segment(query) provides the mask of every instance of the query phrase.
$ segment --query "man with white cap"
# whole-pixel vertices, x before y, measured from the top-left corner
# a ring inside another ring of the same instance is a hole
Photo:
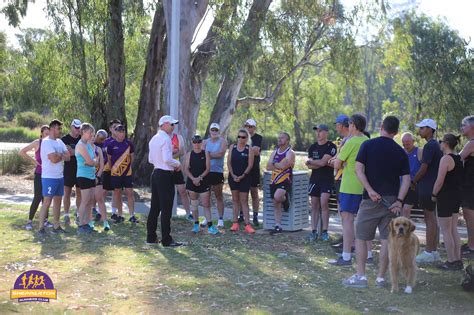
[[[207,177],[208,182],[211,187],[211,192],[214,192],[216,200],[219,218],[217,228],[224,228],[224,222],[223,218],[224,214],[224,207],[223,190],[224,178],[223,174],[224,170],[224,158],[228,145],[226,139],[220,135],[220,127],[218,123],[211,123],[210,128],[210,138],[204,140],[202,146],[206,152],[209,152],[210,158],[210,171]],[[202,224],[207,223],[206,219]],[[210,199],[211,194],[209,194]]]
[[[440,159],[443,155],[438,142],[434,138],[434,134],[437,129],[437,123],[432,119],[424,119],[415,126],[419,128],[419,135],[427,141],[423,148],[422,159],[420,168],[414,177],[412,182],[412,186],[416,186],[418,193],[418,204],[420,208],[424,210],[424,216],[426,227],[426,245],[425,250],[416,257],[417,263],[431,263],[441,260],[437,251],[438,235],[438,230],[436,214],[436,203],[431,200],[432,191],[437,177]]]
[[[260,134],[256,133],[256,121],[253,119],[248,119],[245,124],[245,128],[246,128],[250,135],[251,139],[252,150],[254,154],[254,163],[252,169],[250,173],[251,179],[251,187],[250,191],[252,199],[253,217],[253,223],[255,226],[259,225],[258,219],[259,205],[260,204],[259,193],[260,180],[261,176],[260,169],[260,154],[263,138]],[[243,214],[242,219],[243,221]]]
[[[70,222],[70,216],[69,216],[71,200],[72,188],[76,185],[76,209],[79,209],[80,204],[81,200],[81,193],[80,189],[77,185],[77,179],[76,175],[77,169],[77,161],[75,155],[75,145],[79,142],[80,138],[80,129],[82,122],[78,119],[73,119],[70,125],[70,132],[66,135],[61,138],[61,140],[66,146],[70,154],[70,160],[64,162],[64,197],[63,201],[64,205],[64,223],[69,226]]]
[[[177,247],[184,244],[174,241],[170,234],[171,230],[170,224],[174,199],[175,191],[173,180],[173,171],[181,171],[181,163],[177,160],[173,158],[173,148],[171,138],[175,125],[179,121],[168,115],[160,117],[159,124],[159,132],[149,141],[149,163],[154,164],[154,169],[151,179],[151,188],[152,194],[151,205],[147,223],[147,238],[146,242],[149,244],[155,244],[159,243],[156,232],[158,218],[161,212],[161,221],[162,245],[166,247]]]

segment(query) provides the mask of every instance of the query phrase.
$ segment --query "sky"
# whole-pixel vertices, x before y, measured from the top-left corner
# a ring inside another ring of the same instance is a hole
[[[470,42],[470,47],[474,47],[474,23],[472,15],[474,11],[474,0],[391,0],[390,5],[393,10],[398,11],[404,8],[416,6],[416,10],[432,17],[442,17],[450,27],[459,31],[459,34]],[[30,0],[26,17],[22,19],[20,28],[49,28],[50,24],[43,9],[46,5],[46,0]],[[4,14],[0,14],[0,30],[6,33],[9,46],[18,47],[18,42],[15,35],[21,31],[9,26]],[[212,13],[208,15],[196,37],[195,44],[203,40],[212,20]],[[344,5],[349,7],[364,0],[341,0]],[[8,0],[0,0],[0,9],[7,5]]]

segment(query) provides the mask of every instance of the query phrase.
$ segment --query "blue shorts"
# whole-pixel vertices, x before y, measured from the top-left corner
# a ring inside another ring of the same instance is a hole
[[[61,198],[64,194],[64,178],[52,179],[54,178],[42,178],[42,193],[43,197],[48,197],[61,196]]]
[[[339,199],[340,211],[343,212],[348,212],[353,214],[357,214],[362,199],[362,195],[344,193],[340,192],[339,195]]]

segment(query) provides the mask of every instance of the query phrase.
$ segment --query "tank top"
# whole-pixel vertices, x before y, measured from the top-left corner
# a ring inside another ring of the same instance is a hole
[[[207,152],[212,153],[216,153],[221,151],[222,139],[223,138],[218,138],[217,142],[213,142],[210,137],[206,142],[206,147],[204,148]],[[210,164],[210,172],[223,173],[224,171],[224,157],[222,157],[218,159],[212,159],[211,157]]]
[[[271,180],[272,180],[271,184],[291,183],[292,181],[292,167],[288,167],[287,169],[281,170],[273,170]],[[286,156],[286,154],[291,148],[292,147],[288,147],[285,151],[281,152],[280,152],[278,147],[275,151],[275,154],[273,159],[273,163],[278,163],[282,161]]]
[[[461,189],[461,185],[464,173],[463,164],[459,155],[450,153],[449,155],[453,158],[455,164],[454,168],[446,173],[445,179],[442,187],[439,193],[446,194],[452,194],[456,193],[456,194],[460,193]]]
[[[41,149],[42,139],[39,139],[39,144],[38,148],[35,152],[35,160],[36,160],[38,164],[35,169],[35,174],[40,174],[40,176],[42,172],[41,163],[42,163],[41,158]]]
[[[474,155],[473,157],[472,155],[467,157],[464,161],[464,170],[463,187],[465,192],[468,193],[473,193],[474,195]]]
[[[201,175],[206,169],[206,154],[204,150],[203,150],[199,153],[195,153],[194,150],[190,152],[190,156],[189,169],[193,177],[197,177]]]
[[[176,150],[178,150],[178,153],[174,155],[173,156],[174,159],[179,160],[179,147],[180,147],[179,143],[179,139],[178,135],[173,133],[172,139],[172,143],[173,151]]]
[[[410,151],[410,153],[405,150],[406,153],[409,161],[410,173],[411,180],[413,180],[413,179],[420,168],[421,166],[421,162],[419,161],[418,152],[419,151],[418,147],[415,147],[411,153]]]
[[[250,145],[245,145],[243,151],[239,151],[236,144],[233,145],[231,160],[231,164],[233,172],[234,175],[239,176],[243,175],[248,166],[249,146]]]
[[[95,166],[91,166],[85,165],[85,159],[75,150],[75,154],[77,161],[77,177],[81,177],[90,179],[94,180],[96,178],[95,174],[96,168],[95,170]],[[91,144],[87,143],[86,148],[87,148],[87,152],[90,158],[93,159],[95,158],[95,154],[94,150],[91,145]]]

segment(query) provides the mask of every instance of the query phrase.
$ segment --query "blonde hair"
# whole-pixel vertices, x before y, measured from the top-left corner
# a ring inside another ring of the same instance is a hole
[[[95,129],[91,124],[87,123],[82,123],[80,128],[80,132],[82,136],[85,132],[92,131],[93,135],[95,133]]]
[[[251,140],[249,132],[246,129],[243,128],[239,129],[238,134],[239,135],[241,133],[245,133],[247,137],[247,140],[246,145],[251,145]]]

